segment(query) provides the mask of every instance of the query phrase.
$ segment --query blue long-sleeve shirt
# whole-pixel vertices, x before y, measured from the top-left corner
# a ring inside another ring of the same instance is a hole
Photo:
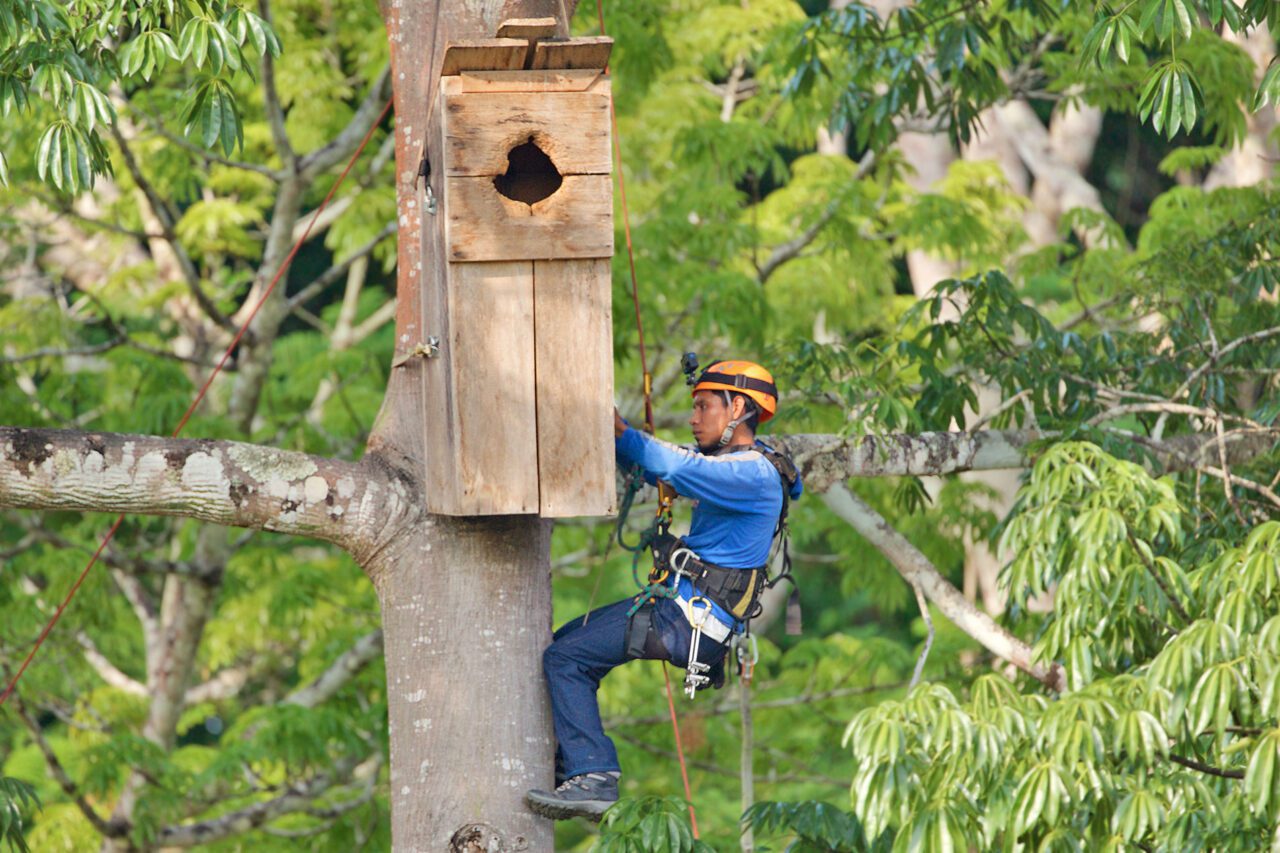
[[[766,565],[782,504],[782,482],[777,470],[760,451],[752,449],[712,456],[658,439],[636,429],[627,429],[615,442],[617,461],[624,466],[639,465],[649,480],[660,479],[672,486],[678,494],[694,501],[690,530],[682,539],[702,560],[724,567],[750,569]],[[733,616],[718,605],[713,605],[713,614],[728,626],[741,628]],[[688,578],[680,578],[680,597],[687,600],[694,594]],[[789,495],[793,499],[800,497],[803,485],[797,480]]]

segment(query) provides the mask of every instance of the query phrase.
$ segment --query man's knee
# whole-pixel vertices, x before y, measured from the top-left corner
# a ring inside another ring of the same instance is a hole
[[[548,675],[564,671],[571,661],[571,657],[566,651],[564,645],[558,642],[553,642],[543,652],[542,659],[544,672]]]

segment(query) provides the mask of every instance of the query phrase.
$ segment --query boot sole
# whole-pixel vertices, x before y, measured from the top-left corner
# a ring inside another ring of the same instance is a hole
[[[570,801],[561,799],[542,792],[531,792],[526,795],[526,801],[532,812],[553,820],[564,820],[580,817],[596,822],[600,821],[605,811],[617,801],[590,800]]]

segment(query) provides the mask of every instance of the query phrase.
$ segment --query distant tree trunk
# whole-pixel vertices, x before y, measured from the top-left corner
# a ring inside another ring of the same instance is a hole
[[[1280,152],[1272,136],[1277,124],[1277,109],[1273,106],[1256,112],[1246,111],[1246,130],[1244,136],[1230,153],[1211,169],[1204,183],[1205,189],[1261,185],[1271,178]],[[1264,22],[1246,34],[1228,31],[1223,34],[1224,39],[1241,47],[1253,59],[1255,67],[1255,83],[1259,82],[1276,53],[1276,41]]]

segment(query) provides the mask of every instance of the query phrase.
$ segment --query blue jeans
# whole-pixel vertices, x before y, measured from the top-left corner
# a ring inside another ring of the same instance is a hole
[[[543,653],[544,673],[548,683],[557,744],[557,767],[565,778],[591,772],[621,771],[614,743],[604,733],[596,694],[601,680],[615,667],[631,660],[626,653],[625,635],[628,621],[627,612],[635,599],[626,599],[593,611],[587,617],[578,617],[555,632],[552,643]],[[691,627],[678,606],[669,599],[658,599],[652,615],[653,640],[643,658],[664,660],[684,668],[688,662]],[[699,662],[713,666],[724,658],[728,647],[704,635],[700,643]]]

